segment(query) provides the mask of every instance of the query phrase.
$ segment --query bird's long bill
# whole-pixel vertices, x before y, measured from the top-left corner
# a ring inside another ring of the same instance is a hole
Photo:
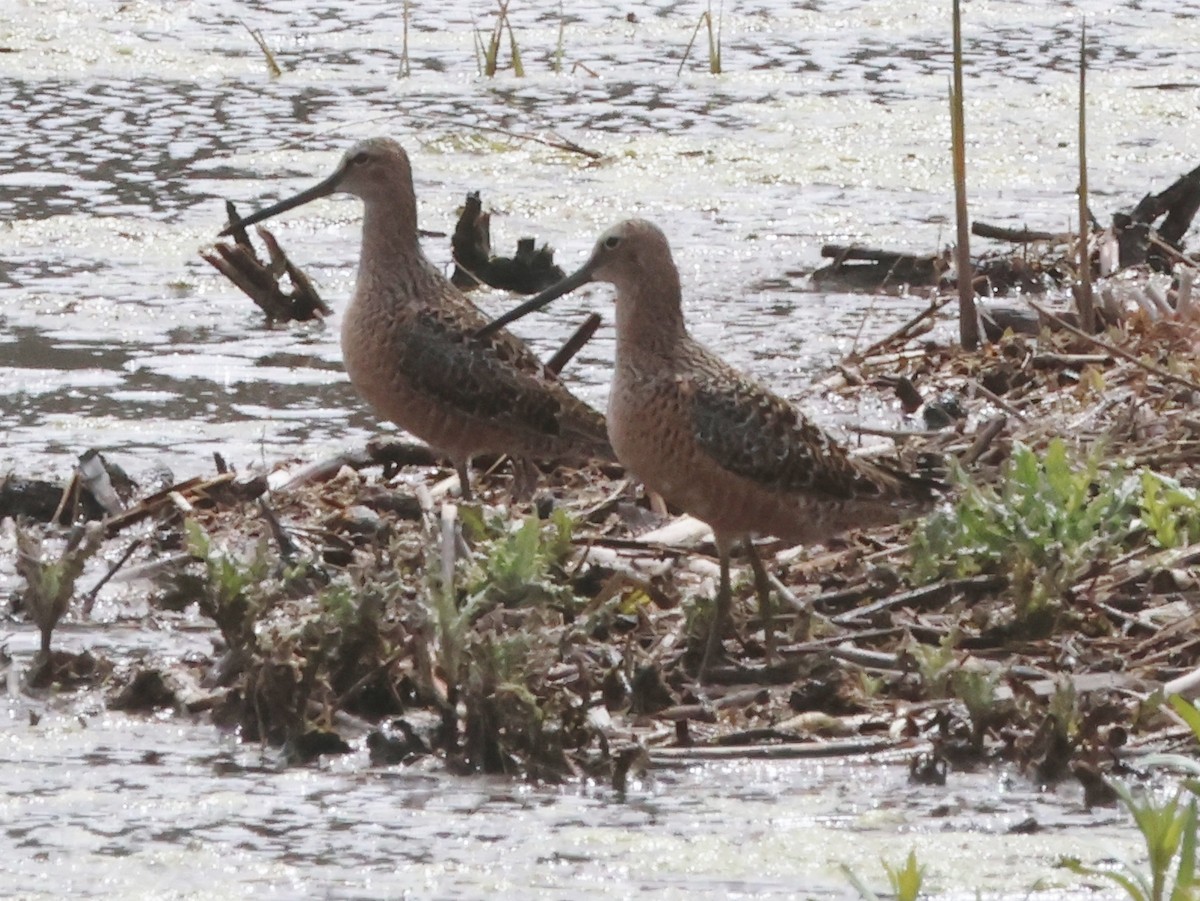
[[[231,234],[235,228],[251,225],[319,198],[328,196],[335,192],[344,175],[344,170],[340,166],[332,175],[316,185],[291,197],[281,201],[271,206],[255,212],[235,223],[232,223],[219,233],[222,237]]]
[[[493,320],[476,332],[476,339],[486,339],[511,323],[542,308],[557,299],[591,281],[592,277],[592,266],[586,265],[582,268]]]

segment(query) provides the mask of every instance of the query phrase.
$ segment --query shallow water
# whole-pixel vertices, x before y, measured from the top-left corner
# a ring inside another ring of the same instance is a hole
[[[870,885],[886,886],[880,859],[898,864],[911,848],[927,866],[927,885],[936,897],[1023,897],[1043,899],[1087,896],[1055,862],[1067,854],[1095,861],[1137,855],[1128,827],[1114,812],[1088,814],[1072,788],[1044,794],[999,773],[953,774],[949,788],[912,788],[903,767],[878,764],[766,763],[660,767],[621,797],[598,787],[551,789],[409,769],[367,769],[361,755],[316,768],[280,769],[256,750],[217,735],[208,727],[90,712],[75,716],[52,714],[28,726],[20,701],[0,709],[0,815],[10,850],[0,867],[9,897],[359,898],[364,897],[464,898],[661,897],[846,897],[847,881],[839,867],[846,863]],[[1009,834],[1031,818],[1041,825],[1033,835]]]
[[[806,394],[809,381],[853,346],[888,332],[925,302],[816,291],[806,281],[827,241],[933,252],[950,242],[952,212],[945,99],[950,29],[940,5],[913,0],[726,3],[722,77],[706,74],[702,35],[682,75],[675,73],[702,4],[643,3],[618,12],[566,3],[563,75],[550,71],[560,27],[557,2],[525,0],[511,10],[528,77],[478,78],[470,28],[491,25],[491,9],[417,3],[409,36],[412,76],[402,79],[400,2],[104,2],[10,0],[0,21],[0,102],[7,113],[0,158],[0,469],[62,475],[85,448],[98,447],[139,478],[166,466],[185,476],[208,471],[214,450],[244,469],[292,455],[310,459],[357,444],[380,427],[357,401],[340,368],[337,314],[324,326],[265,329],[255,308],[196,255],[222,225],[225,197],[250,210],[323,178],[352,139],[382,133],[401,139],[413,157],[423,228],[449,232],[465,192],[481,189],[501,252],[527,233],[552,242],[565,269],[578,263],[600,229],[631,214],[659,221],[673,241],[694,332],[828,421],[900,422],[894,409],[850,409]],[[76,894],[139,896],[477,896],[505,889],[531,896],[842,893],[838,860],[878,878],[877,858],[897,860],[914,844],[947,898],[984,891],[1017,898],[1041,876],[1077,885],[1049,863],[1067,851],[1092,861],[1133,847],[1127,827],[1088,826],[1076,800],[1009,787],[996,775],[953,778],[962,813],[930,819],[936,791],[907,788],[900,768],[767,764],[664,771],[624,802],[600,792],[558,792],[361,768],[361,760],[279,774],[206,728],[89,715],[86,728],[59,712],[27,727],[25,701],[10,700],[0,733],[0,810],[15,852],[1,862],[7,892],[58,896],[67,877]],[[1091,206],[1102,220],[1193,167],[1200,140],[1200,3],[1172,1],[1052,3],[969,0],[965,12],[969,173],[974,215],[991,222],[1066,230],[1074,215],[1077,30],[1085,16],[1094,53],[1089,82]],[[359,202],[333,198],[282,218],[273,229],[339,312],[353,284]],[[605,288],[558,303],[559,315],[517,325],[547,354],[590,308],[609,309]],[[602,406],[613,342],[605,328],[569,369],[581,394]],[[544,136],[554,131],[606,156],[599,162],[483,129]],[[174,639],[130,630],[105,639],[120,653],[169,652]],[[996,837],[1031,810],[1057,826],[1031,837]],[[241,23],[262,31],[285,72],[274,80]],[[426,239],[427,255],[447,267],[448,239]],[[104,619],[133,619],[115,608],[116,585],[98,609]],[[497,312],[512,301],[496,293],[479,301]]]
[[[677,250],[692,329],[792,397],[855,343],[886,333],[922,302],[811,291],[805,279],[825,241],[856,241],[918,251],[938,250],[951,237],[945,103],[949,37],[943,15],[927,3],[860,4],[841,2],[731,4],[724,22],[724,77],[708,76],[699,45],[679,78],[675,73],[697,10],[675,3],[640,5],[635,24],[601,9],[571,12],[563,32],[564,69],[580,63],[595,73],[555,74],[549,69],[560,29],[556,2],[526,2],[512,12],[529,77],[477,78],[469,15],[417,6],[409,35],[412,77],[398,78],[403,25],[396,3],[306,3],[280,13],[265,3],[15,3],[0,29],[0,94],[10,121],[0,148],[0,412],[4,457],[27,471],[63,472],[86,447],[99,446],[137,475],[164,464],[187,476],[205,467],[212,450],[243,467],[291,454],[308,457],[358,442],[377,426],[352,393],[340,369],[336,317],[324,327],[265,329],[255,308],[196,255],[222,225],[224,197],[250,209],[322,178],[352,138],[387,132],[412,151],[424,228],[449,231],[465,191],[479,189],[495,217],[495,245],[503,251],[525,233],[552,242],[564,267],[576,265],[598,232],[619,218],[638,214],[662,223]],[[1197,145],[1196,86],[1161,88],[1196,70],[1200,24],[1173,0],[1137,4],[972,2],[967,13],[970,168],[973,207],[984,220],[1066,229],[1073,214],[1073,65],[1079,16],[1086,13],[1096,57],[1091,75],[1091,181],[1097,215],[1105,216],[1191,167],[1184,148]],[[276,222],[278,236],[339,310],[351,288],[357,249],[359,201],[336,198]],[[519,325],[547,353],[588,308],[608,309],[604,288],[559,304],[559,316]],[[571,367],[582,394],[602,405],[613,337],[607,328]],[[484,126],[538,136],[555,130],[606,157],[600,162],[482,130]],[[263,33],[286,73],[274,80],[238,19]],[[815,404],[819,416],[870,419],[895,415],[883,410],[839,411]],[[448,240],[427,239],[427,254],[448,266]],[[495,294],[480,301],[498,311],[511,301]]]

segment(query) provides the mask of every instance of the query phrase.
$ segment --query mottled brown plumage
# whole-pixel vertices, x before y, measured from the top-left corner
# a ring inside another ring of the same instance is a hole
[[[629,219],[601,236],[589,260],[577,273],[498,320],[506,323],[589,281],[609,282],[616,287],[617,350],[607,418],[610,439],[620,462],[655,492],[713,527],[721,557],[722,577],[717,616],[703,666],[708,664],[729,610],[728,561],[733,544],[744,541],[755,567],[761,601],[765,604],[765,575],[748,539],[753,534],[773,535],[796,543],[824,541],[849,528],[894,522],[932,503],[935,485],[931,480],[851,456],[846,448],[805,417],[797,408],[726,363],[688,334],[683,320],[679,276],[664,234],[650,222]]]
[[[364,201],[363,237],[356,289],[343,319],[341,338],[346,369],[355,388],[381,418],[390,420],[450,457],[463,477],[463,492],[468,495],[467,464],[472,456],[489,453],[544,459],[614,460],[602,416],[563,387],[521,340],[503,330],[481,340],[474,336],[488,318],[426,259],[419,246],[415,197],[409,160],[404,150],[391,139],[376,138],[352,146],[332,176],[311,189],[243,219],[244,226],[336,191],[354,194]]]

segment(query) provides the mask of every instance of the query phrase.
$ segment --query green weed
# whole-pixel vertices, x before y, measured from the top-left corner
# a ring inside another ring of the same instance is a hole
[[[327,584],[321,573],[306,560],[283,566],[273,557],[265,538],[246,557],[222,550],[198,522],[184,520],[187,548],[200,565],[200,571],[178,575],[174,584],[176,600],[195,601],[205,615],[214,620],[230,651],[222,671],[221,684],[231,688],[221,715],[241,728],[245,738],[280,745],[300,739],[314,728],[326,728],[334,710],[344,707],[382,715],[396,711],[398,705],[382,687],[394,655],[394,635],[381,631],[386,597],[394,586],[357,584],[351,579]],[[287,615],[276,615],[283,603],[292,603]]]
[[[255,624],[271,601],[262,589],[271,572],[272,563],[266,538],[260,539],[252,556],[245,561],[218,550],[201,525],[189,518],[183,523],[188,552],[204,566],[198,582],[185,588],[195,592],[195,598],[203,614],[214,620],[228,647],[234,650],[245,650],[253,646]]]
[[[1113,786],[1123,806],[1129,811],[1146,844],[1148,872],[1140,871],[1126,864],[1122,870],[1104,870],[1086,866],[1074,859],[1063,861],[1064,865],[1073,872],[1091,877],[1106,878],[1120,886],[1133,901],[1193,901],[1200,896],[1200,881],[1196,879],[1197,813],[1195,798],[1183,805],[1181,789],[1163,802],[1158,802],[1150,791],[1140,791],[1136,794],[1126,785],[1114,781]]]
[[[464,512],[464,522],[477,538],[484,537],[478,557],[482,560],[467,577],[468,592],[494,604],[513,606],[549,603],[566,605],[575,599],[572,590],[560,581],[561,568],[572,548],[571,541],[574,525],[569,515],[559,508],[545,521],[529,516],[516,531],[509,531],[505,520],[490,527],[478,520],[472,522]],[[499,532],[493,531],[498,524]]]
[[[881,861],[889,881],[892,897],[897,901],[917,901],[924,880],[925,866],[918,863],[915,850],[911,850],[903,864],[896,865]],[[848,866],[843,864],[841,869],[864,901],[879,901],[879,895],[866,886]]]
[[[574,719],[567,708],[568,692],[548,692],[536,676],[547,671],[560,654],[550,629],[527,628],[511,632],[485,630],[477,633],[471,645],[462,694],[465,757],[472,767],[486,772],[512,774],[523,769],[531,778],[560,779],[569,770],[565,755],[568,734],[563,724]]]
[[[1149,768],[1166,768],[1187,775],[1182,785],[1195,795],[1200,795],[1200,762],[1194,756],[1178,753],[1160,753],[1149,755],[1143,759],[1143,765]],[[1177,694],[1169,697],[1167,701],[1176,713],[1191,730],[1196,740],[1200,743],[1200,711],[1190,702]],[[1150,702],[1161,701],[1161,698],[1152,698]]]
[[[959,665],[955,650],[955,646],[961,637],[956,631],[952,630],[935,646],[909,640],[905,650],[915,664],[917,674],[927,697],[944,698],[948,696],[952,676],[958,669]]]
[[[455,548],[452,522],[443,521],[440,545],[432,541],[427,545],[424,598],[433,633],[437,636],[436,657],[448,690],[444,699],[446,717],[452,719],[471,641],[473,624],[485,607],[486,599],[479,592],[460,602],[456,586]]]
[[[1180,695],[1172,695],[1168,700],[1172,707],[1193,732],[1193,736],[1200,742],[1200,711],[1195,706]]]
[[[1139,513],[1141,524],[1146,528],[1155,544],[1162,548],[1174,548],[1189,544],[1200,536],[1200,492],[1194,489],[1183,487],[1177,480],[1144,470],[1140,473],[1141,492]]]
[[[961,700],[967,711],[971,726],[971,744],[977,750],[981,750],[986,730],[992,723],[1003,719],[1007,712],[1006,706],[998,700],[998,690],[1001,677],[1001,671],[987,672],[959,669],[953,675],[951,682],[953,694]]]
[[[531,515],[513,531],[506,517],[485,514],[477,508],[464,506],[457,509],[465,537],[475,544],[468,559],[458,559],[453,529],[456,519],[443,519],[439,553],[430,552],[426,570],[426,597],[432,632],[437,635],[436,659],[447,693],[444,715],[447,729],[456,728],[458,710],[462,715],[464,760],[472,767],[488,772],[513,773],[521,763],[530,776],[560,778],[566,771],[564,722],[578,719],[570,706],[569,692],[546,688],[538,679],[559,658],[563,619],[553,608],[575,608],[575,594],[564,581],[562,568],[570,552],[574,522],[560,509],[546,521]]]
[[[1145,843],[1147,859],[1145,872],[1126,864],[1119,870],[1103,870],[1083,865],[1077,858],[1063,861],[1065,867],[1082,875],[1105,878],[1119,885],[1133,901],[1194,901],[1200,897],[1200,881],[1196,874],[1197,828],[1197,805],[1195,797],[1183,804],[1184,790],[1194,795],[1200,794],[1200,763],[1192,757],[1176,754],[1148,755],[1142,762],[1148,768],[1169,768],[1190,775],[1170,797],[1160,801],[1152,791],[1141,789],[1136,792],[1124,783],[1114,781],[1110,783],[1120,802],[1131,815]],[[1173,695],[1167,701],[1200,741],[1200,713],[1194,705],[1178,695]]]
[[[23,598],[26,608],[40,631],[42,656],[50,655],[52,631],[67,610],[75,591],[75,586],[87,561],[98,552],[104,538],[104,526],[98,522],[72,529],[62,554],[56,559],[46,559],[42,542],[37,534],[18,527],[16,532],[17,548],[16,570],[27,582]]]
[[[1017,446],[998,487],[967,485],[953,510],[928,517],[915,535],[913,546],[914,579],[920,582],[995,571],[1009,575],[1017,622],[1025,633],[1044,634],[1055,623],[1063,595],[1099,560],[1106,559],[1124,543],[1135,527],[1140,482],[1130,478],[1120,467],[1102,468],[1098,451],[1079,461],[1072,458],[1062,440],[1054,439],[1041,456],[1028,447]]]
[[[505,32],[508,34],[511,66],[514,77],[523,78],[525,73],[518,44],[508,16],[509,0],[498,0],[497,19],[485,43],[483,33],[477,28],[473,31],[474,35],[477,63],[480,74],[490,78],[495,77],[498,70],[500,50]]]

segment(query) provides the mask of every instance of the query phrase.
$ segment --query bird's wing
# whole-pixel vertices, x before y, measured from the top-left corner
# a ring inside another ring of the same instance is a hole
[[[504,428],[553,443],[555,439],[593,438],[607,444],[603,417],[574,396],[548,372],[531,350],[515,336],[503,331],[481,343],[472,337],[474,329],[486,323],[488,318],[478,311],[478,323],[464,321],[465,312],[431,308],[421,311],[400,335],[414,387],[458,410]],[[547,452],[555,452],[554,446],[547,446]]]
[[[728,471],[781,491],[802,491],[834,498],[859,498],[904,493],[904,478],[886,468],[853,459],[844,447],[785,400],[710,355],[706,365],[689,371],[693,432],[699,444],[713,460]]]

